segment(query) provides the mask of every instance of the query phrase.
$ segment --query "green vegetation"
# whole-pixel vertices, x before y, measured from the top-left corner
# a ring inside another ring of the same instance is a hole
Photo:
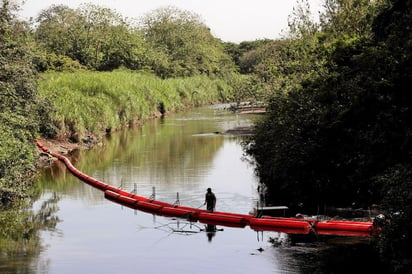
[[[87,134],[92,133],[100,135],[102,131],[119,128],[134,122],[157,116],[164,112],[175,112],[190,106],[197,106],[208,103],[225,100],[231,97],[232,89],[223,79],[211,79],[205,76],[201,76],[186,78],[161,79],[151,74],[124,70],[118,70],[111,72],[90,72],[60,73],[49,73],[43,74],[39,83],[39,93],[52,102],[55,109],[52,116],[56,137],[70,138],[74,141],[78,141]]]
[[[225,76],[235,71],[235,67],[230,57],[225,53],[221,42],[212,36],[209,28],[203,24],[201,19],[198,15],[171,7],[158,9],[147,15],[143,20],[143,27],[144,37],[155,54],[151,61],[151,66],[158,76],[163,78],[170,77],[181,77],[197,75],[218,76]]]
[[[301,0],[289,19],[289,33],[281,40],[246,41],[239,44],[223,43],[214,37],[198,15],[171,7],[156,10],[142,18],[140,26],[109,9],[89,4],[73,9],[63,6],[52,6],[39,14],[34,27],[13,17],[16,8],[10,0],[3,0],[0,9],[0,193],[1,205],[25,196],[28,184],[26,177],[34,168],[35,154],[31,138],[38,135],[54,138],[68,138],[77,142],[87,135],[117,128],[167,112],[179,111],[187,107],[218,101],[247,99],[267,102],[269,114],[257,125],[255,135],[245,146],[247,152],[255,158],[261,182],[267,186],[269,198],[276,203],[286,203],[292,208],[304,208],[314,213],[327,205],[365,207],[379,204],[391,218],[390,225],[384,225],[378,248],[397,272],[407,271],[410,266],[412,219],[410,191],[412,187],[411,102],[412,0],[325,0],[323,12],[317,22],[313,21],[307,1]],[[24,220],[20,218],[14,226],[18,229]]]
[[[77,142],[90,133],[98,135],[103,131],[114,129],[161,114],[181,110],[185,107],[232,99],[234,87],[241,87],[244,80],[250,78],[238,75],[230,56],[225,53],[222,43],[211,35],[210,31],[197,15],[171,7],[157,10],[147,15],[139,27],[112,10],[94,5],[86,4],[74,9],[59,5],[43,10],[36,19],[36,24],[31,26],[26,22],[18,21],[14,15],[18,7],[12,0],[2,1],[0,28],[0,103],[0,199],[3,204],[25,195],[29,181],[26,177],[34,170],[35,156],[32,138],[39,135],[49,138],[67,138]]]
[[[40,252],[39,235],[39,228],[54,228],[56,219],[50,215],[54,212],[45,206],[38,214],[34,214],[26,209],[31,203],[30,199],[20,199],[29,196],[27,191],[34,192],[30,187],[29,175],[33,172],[35,161],[35,154],[32,137],[44,128],[39,125],[40,121],[49,123],[47,116],[47,108],[37,92],[37,76],[31,62],[32,58],[30,47],[31,43],[27,25],[16,20],[11,12],[14,8],[9,1],[3,1],[0,7],[0,228],[0,263],[2,272],[32,272],[27,268],[30,264],[15,266],[9,264],[9,257],[23,256],[29,260]]]
[[[4,204],[14,200],[17,197],[25,196],[25,192],[27,188],[26,179],[28,172],[32,170],[34,166],[34,155],[33,146],[31,138],[39,129],[38,116],[44,116],[42,108],[41,100],[37,93],[37,84],[36,71],[32,68],[31,59],[31,54],[29,46],[30,40],[27,36],[28,32],[27,25],[21,22],[15,20],[11,12],[11,7],[9,1],[3,1],[3,5],[0,8],[0,204]]]
[[[68,58],[90,69],[101,70],[108,70],[116,68],[122,65],[133,69],[142,67],[145,62],[145,54],[146,48],[140,31],[129,24],[119,14],[109,9],[89,4],[84,5],[77,9],[72,9],[65,6],[53,6],[41,12],[37,18],[38,27],[34,30],[34,37],[37,45],[38,51],[42,53],[36,58],[35,63],[38,69],[42,71],[50,70],[54,68],[48,60],[52,56],[60,57],[62,64],[66,64]]]
[[[263,184],[268,187],[270,200],[278,204],[287,204],[294,210],[305,210],[311,213],[321,213],[324,206],[367,208],[374,204],[380,205],[392,221],[383,227],[383,235],[378,244],[384,262],[390,263],[394,272],[404,273],[410,271],[412,264],[410,257],[412,244],[411,177],[412,155],[411,136],[412,99],[411,94],[412,33],[408,26],[412,26],[412,1],[399,0],[389,1],[357,1],[327,0],[325,11],[318,26],[308,19],[305,6],[295,10],[295,16],[290,20],[291,32],[287,40],[273,44],[272,58],[268,58],[254,67],[271,94],[267,118],[257,125],[255,137],[247,144],[247,150],[256,160],[258,173]]]
[[[201,18],[195,14],[172,7],[158,9],[148,14],[143,18],[141,27],[136,26],[114,11],[106,8],[88,4],[75,9],[64,6],[53,6],[41,12],[37,19],[38,26],[34,32],[38,53],[35,62],[37,68],[41,71],[70,69],[79,67],[79,64],[89,69],[96,70],[112,70],[123,66],[132,70],[147,69],[152,71],[161,78],[198,76],[196,75],[219,76],[225,76],[236,71],[233,61],[225,52],[221,42],[212,36],[209,28],[203,24]]]

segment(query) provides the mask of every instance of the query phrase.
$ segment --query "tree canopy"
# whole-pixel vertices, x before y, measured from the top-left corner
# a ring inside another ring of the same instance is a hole
[[[235,71],[235,67],[230,57],[224,50],[221,42],[212,35],[209,28],[202,22],[199,16],[190,12],[173,7],[161,8],[153,11],[142,18],[139,26],[124,18],[113,10],[90,4],[86,4],[74,9],[61,5],[54,5],[42,11],[37,18],[37,26],[35,30],[35,37],[40,53],[36,60],[37,67],[42,71],[70,68],[78,69],[81,65],[89,69],[100,70],[112,70],[122,66],[135,70],[144,69],[153,71],[162,78],[202,75],[213,76],[221,76]]]
[[[210,29],[204,24],[199,16],[193,13],[172,7],[168,7],[155,10],[145,16],[142,20],[142,29],[146,40],[154,51],[153,68],[157,74],[163,77],[178,77],[195,75],[220,76],[225,75],[235,70],[233,62],[229,56],[225,52],[221,42],[211,34]]]
[[[140,33],[136,28],[132,28],[119,14],[107,8],[100,7],[95,5],[88,4],[75,9],[60,5],[55,5],[41,12],[37,18],[38,26],[35,31],[35,37],[39,47],[46,52],[46,56],[52,54],[63,57],[68,57],[91,69],[102,70],[109,70],[124,66],[133,69],[137,69],[142,68],[144,61],[144,42]],[[50,66],[43,66],[46,70]]]

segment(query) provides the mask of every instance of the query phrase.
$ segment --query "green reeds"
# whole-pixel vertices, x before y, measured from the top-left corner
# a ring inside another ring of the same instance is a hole
[[[80,138],[89,133],[99,134],[106,129],[115,129],[142,120],[157,116],[162,112],[175,112],[190,106],[197,106],[208,103],[226,100],[230,98],[232,93],[231,87],[222,79],[213,79],[203,76],[169,79],[163,80],[147,72],[136,72],[125,70],[118,70],[111,72],[98,72],[82,71],[71,73],[61,73],[53,72],[43,74],[39,83],[39,91],[41,95],[50,99],[56,111],[51,115],[60,137]]]

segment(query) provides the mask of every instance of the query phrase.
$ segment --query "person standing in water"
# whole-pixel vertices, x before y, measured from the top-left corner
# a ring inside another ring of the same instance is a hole
[[[205,200],[204,204],[206,205],[207,210],[211,211],[212,212],[214,211],[216,203],[216,197],[214,193],[212,192],[211,188],[207,188],[207,191],[205,196]]]

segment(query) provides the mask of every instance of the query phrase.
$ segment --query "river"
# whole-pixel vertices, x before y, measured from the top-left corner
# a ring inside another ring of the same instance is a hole
[[[274,232],[256,232],[248,227],[242,228],[218,227],[215,233],[204,232],[204,224],[192,223],[180,219],[157,216],[123,207],[105,199],[103,193],[79,181],[69,173],[60,161],[42,170],[38,178],[39,199],[34,203],[33,212],[44,211],[45,205],[50,209],[47,214],[40,214],[49,221],[53,220],[55,225],[39,232],[39,252],[29,260],[19,253],[8,262],[9,273],[248,273],[309,273],[311,264],[320,265],[319,258],[313,256],[326,248],[325,244],[291,244],[288,235]],[[249,213],[256,205],[258,194],[256,190],[258,180],[254,174],[254,167],[244,157],[241,145],[242,136],[224,134],[228,130],[252,125],[257,116],[237,115],[224,110],[223,104],[195,109],[163,118],[146,122],[143,126],[112,134],[98,146],[89,151],[83,150],[72,154],[70,158],[76,167],[89,175],[107,183],[148,197],[152,195],[158,200],[194,207],[202,207],[206,190],[210,186],[217,197],[217,210],[241,213]]]

